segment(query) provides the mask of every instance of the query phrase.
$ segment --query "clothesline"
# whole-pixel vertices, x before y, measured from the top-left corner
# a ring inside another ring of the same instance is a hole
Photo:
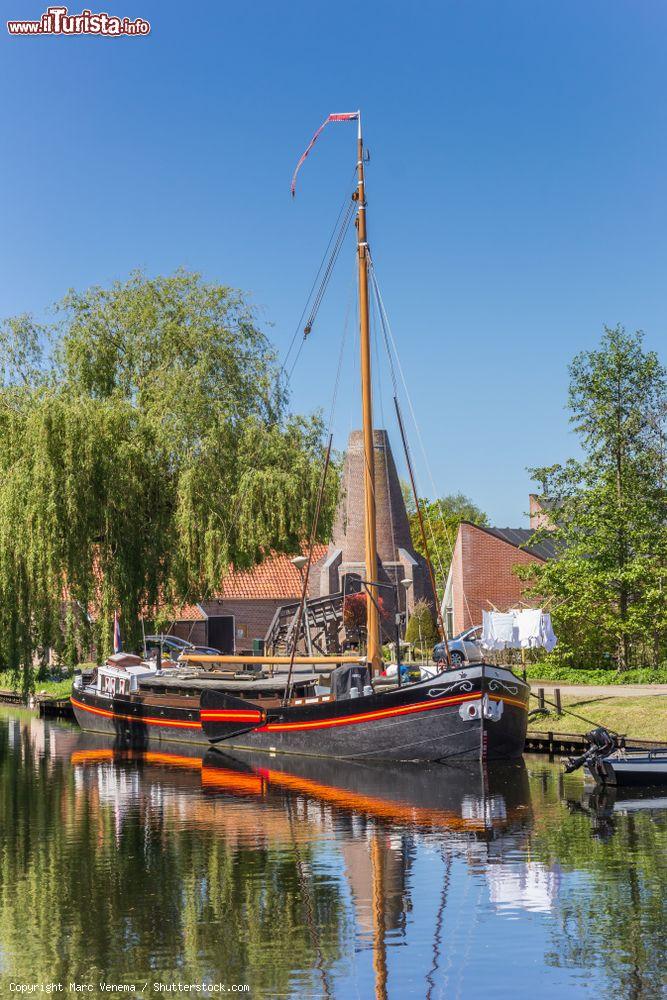
[[[501,613],[507,613],[511,611],[523,609],[530,609],[537,610],[522,600],[512,602],[504,612],[489,600],[487,598],[486,602],[492,610]],[[546,600],[540,609],[544,613],[554,599],[554,594]],[[556,610],[567,603],[568,599],[564,598],[555,604],[551,610]]]
[[[514,608],[506,612],[492,611],[483,611],[483,622],[481,643],[484,648],[490,650],[501,650],[511,648],[523,649],[532,648],[544,648],[549,652],[557,645],[557,639],[553,631],[551,615],[540,608]]]

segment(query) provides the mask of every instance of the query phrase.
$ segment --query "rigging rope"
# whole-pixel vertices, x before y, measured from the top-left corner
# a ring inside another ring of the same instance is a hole
[[[342,336],[337,369],[335,379],[328,425],[328,434],[332,433],[335,410],[337,402],[340,383],[340,379],[349,329],[349,322],[352,305],[354,286],[353,280],[349,291]]]
[[[332,250],[325,270],[307,320],[304,330],[304,336],[307,336],[311,331],[315,319],[330,279],[334,267],[350,222],[355,210],[355,204],[351,199],[346,212],[340,225],[334,246]]]
[[[340,220],[348,204],[349,199],[348,190],[356,172],[356,167],[352,177],[345,187],[345,194],[318,269],[312,283],[301,314],[292,337],[281,368],[285,368],[295,341],[297,337],[302,330],[302,324],[319,277],[326,261],[328,257],[329,251],[339,226]]]
[[[310,310],[303,332],[303,336],[290,370],[289,375],[290,380],[298,361],[304,344],[311,331],[328,286],[354,212],[354,203],[351,202],[341,224],[325,270]]]
[[[351,218],[350,205],[354,212],[354,203],[349,194],[351,180],[347,182],[345,195],[325,251],[296,328],[278,371],[277,380],[285,372],[287,385],[289,385],[301,352],[306,335],[302,341],[288,373],[286,367],[302,322],[318,280],[327,261],[330,266],[324,287],[320,283],[318,309],[331,276],[333,265],[339,254]],[[225,546],[227,543],[240,506],[250,486],[250,477],[246,477],[246,482],[241,484],[230,510],[224,534]],[[342,358],[341,350],[334,389],[329,425],[330,434],[339,382]],[[221,593],[224,593],[224,579],[221,583]],[[254,453],[254,457],[258,457],[259,447]],[[334,250],[329,253],[335,239]],[[357,173],[355,167],[352,176]]]
[[[375,298],[378,302],[385,346],[389,362],[394,394],[394,398],[398,399],[398,388],[392,353],[395,353],[401,373],[403,384],[414,421],[416,420],[401,367],[395,343],[392,336],[387,315],[379,288],[375,271],[371,260],[370,264],[371,284]],[[430,517],[430,513],[427,507],[427,519],[435,556],[437,560],[440,576],[444,578],[442,585],[446,584],[444,570]]]
[[[383,453],[386,497],[389,514],[392,550],[392,561],[399,563],[396,541],[392,499],[390,493],[390,481],[388,465],[387,447],[383,447]],[[376,357],[380,357],[377,347],[377,317],[378,309],[376,296],[372,297],[371,304],[371,323]],[[381,426],[386,427],[384,411],[381,373],[377,364],[376,369],[376,377],[377,395],[379,403]],[[396,594],[398,602],[398,572],[395,581],[397,588]],[[400,606],[396,606],[395,612],[400,612]]]
[[[303,332],[303,322],[326,263],[330,258],[330,252],[335,239],[340,232],[341,220],[353,203],[349,193],[357,169],[355,165],[350,180],[346,183],[344,197],[319,266],[310,288],[301,314],[293,334],[280,370],[285,371],[293,348],[299,334]],[[296,363],[296,359],[289,371],[288,382]]]
[[[403,387],[419,441],[423,460],[426,467],[434,494],[437,498],[437,491],[419,427],[395,341],[379,286],[372,258],[369,251],[369,273],[374,294],[378,301],[386,349],[388,354],[392,379],[394,387],[394,395],[397,396],[397,382],[392,355],[395,356]],[[448,576],[445,572],[433,528],[431,509],[426,505],[426,517],[444,592],[446,588]],[[454,556],[454,546],[438,499],[436,506],[452,560]],[[463,597],[468,617],[472,622],[472,617],[465,589],[463,588]]]

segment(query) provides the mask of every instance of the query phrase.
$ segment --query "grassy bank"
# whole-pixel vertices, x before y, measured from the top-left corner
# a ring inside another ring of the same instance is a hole
[[[638,738],[667,742],[667,696],[625,698],[621,697],[588,696],[583,693],[562,698],[563,707],[591,721],[587,722],[566,713],[558,715],[554,709],[547,715],[532,721],[528,728],[543,732],[549,731],[574,734],[585,733],[593,728],[591,723],[596,723],[622,734]],[[536,702],[531,698],[531,706],[535,708]]]
[[[35,677],[34,686],[34,694],[44,693],[52,697],[59,698],[69,696],[71,688],[72,680],[70,676],[66,676],[61,679],[49,679],[41,680]],[[10,671],[0,672],[0,689],[13,691],[17,690]]]
[[[547,662],[527,663],[526,670],[528,679],[532,681],[559,682],[564,684],[595,685],[656,684],[667,684],[667,666],[649,668],[633,669],[620,673],[614,669],[579,669]],[[520,673],[522,668],[515,664],[513,668],[515,672]]]

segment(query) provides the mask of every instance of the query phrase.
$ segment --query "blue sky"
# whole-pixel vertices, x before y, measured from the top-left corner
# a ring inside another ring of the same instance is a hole
[[[354,126],[331,126],[303,170],[295,202],[288,195],[295,160],[328,112],[362,108],[371,162],[368,169],[369,238],[438,493],[465,491],[500,525],[525,523],[530,466],[563,460],[576,451],[564,410],[568,362],[578,350],[595,346],[604,324],[644,329],[648,345],[660,351],[667,322],[666,274],[667,78],[667,8],[659,0],[558,2],[323,3],[176,3],[126,0],[90,8],[151,20],[151,36],[131,39],[3,37],[0,59],[2,160],[0,315],[43,311],[69,288],[109,283],[139,266],[151,274],[171,272],[180,264],[251,293],[267,332],[281,352],[289,344],[354,165]],[[348,242],[319,321],[293,375],[293,408],[303,411],[329,405],[353,273],[353,246]],[[339,447],[358,418],[354,334],[350,332],[334,426]],[[380,364],[378,415],[384,415],[398,453],[386,367]],[[5,0],[3,17],[39,17],[47,4]],[[434,492],[415,443],[420,491]]]

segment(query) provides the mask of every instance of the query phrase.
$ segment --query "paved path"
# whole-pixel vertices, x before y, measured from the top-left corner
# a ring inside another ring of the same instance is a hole
[[[589,697],[592,699],[604,697],[631,698],[653,696],[667,696],[667,684],[585,685],[563,684],[552,682],[541,682],[530,680],[532,693],[537,694],[538,688],[544,688],[546,698],[552,696],[555,688],[560,688],[562,696],[580,696],[584,699]]]

